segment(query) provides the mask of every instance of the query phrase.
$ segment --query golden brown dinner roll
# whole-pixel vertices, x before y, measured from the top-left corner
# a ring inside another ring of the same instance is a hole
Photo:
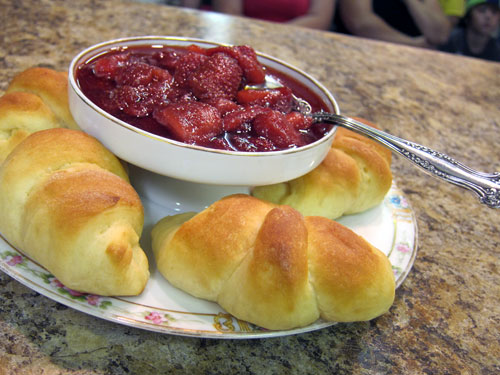
[[[68,83],[67,74],[46,68],[30,68],[15,76],[8,87],[6,94],[0,97],[0,165],[15,146],[32,133],[41,130],[59,127],[79,129],[71,115],[68,104]]]
[[[15,148],[0,167],[0,232],[14,246],[50,271],[67,287],[82,292],[104,295],[136,295],[142,291],[149,277],[148,261],[138,242],[142,229],[144,217],[143,208],[139,197],[131,185],[121,163],[94,138],[80,131],[58,128],[33,133]]]
[[[289,205],[298,210],[305,215],[316,215],[334,219],[344,215],[362,212],[380,203],[390,188],[392,183],[391,164],[391,151],[378,143],[356,133],[342,128],[338,128],[330,150],[322,163],[312,171],[305,175],[290,181],[271,185],[255,187],[252,192],[255,197],[279,204]],[[364,120],[368,125],[376,126]]]
[[[30,93],[18,92],[14,92],[0,96],[0,164],[14,148],[18,144],[31,133],[41,130],[52,128],[60,127],[60,124],[53,113],[38,96]]]
[[[340,322],[369,320],[386,312],[394,301],[395,283],[390,262],[384,254],[347,228],[331,220],[321,217],[305,217],[296,210],[288,206],[280,206],[246,195],[239,194],[226,197],[216,202],[198,214],[188,213],[166,217],[156,224],[152,232],[152,245],[158,269],[171,284],[197,297],[217,302],[227,311],[239,319],[245,320],[268,329],[289,329],[308,325],[320,318]]]
[[[10,83],[6,91],[7,93],[12,92],[29,92],[40,97],[44,102],[53,112],[61,124],[61,127],[75,129],[79,129],[70,112],[68,101],[68,76],[66,72],[60,72],[52,69],[39,67],[29,68],[15,76]]]

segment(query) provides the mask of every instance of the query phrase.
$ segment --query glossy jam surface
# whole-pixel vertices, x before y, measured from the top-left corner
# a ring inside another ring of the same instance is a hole
[[[185,47],[177,46],[156,46],[146,45],[111,50],[92,59],[79,66],[76,73],[76,79],[83,93],[98,106],[110,114],[136,127],[160,136],[190,144],[219,149],[238,151],[272,151],[298,147],[314,142],[330,130],[331,126],[324,124],[313,124],[310,118],[292,110],[292,93],[308,101],[315,111],[327,109],[326,105],[310,90],[299,82],[258,62],[254,50],[247,46],[203,48],[193,45]],[[283,84],[282,88],[261,90],[245,89],[246,85],[262,84],[266,74],[274,76]]]

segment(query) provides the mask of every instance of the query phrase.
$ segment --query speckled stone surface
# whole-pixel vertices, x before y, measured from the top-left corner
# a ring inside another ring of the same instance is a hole
[[[416,169],[396,155],[393,164],[394,178],[411,203],[418,223],[419,250],[413,269],[397,293],[395,302],[389,313],[371,322],[344,324],[306,334],[262,340],[218,340],[182,337],[148,332],[97,319],[54,302],[25,287],[5,274],[0,274],[0,374],[227,374],[482,374],[500,374],[500,281],[499,272],[500,240],[500,212],[480,206],[475,197],[460,188],[440,182]],[[15,74],[33,65],[65,70],[73,55],[89,45],[112,38],[153,34],[199,37],[227,43],[247,44],[302,68],[321,81],[336,97],[343,113],[367,118],[392,133],[445,152],[476,169],[489,172],[500,171],[500,64],[309,30],[169,7],[116,1],[0,0],[0,94]]]

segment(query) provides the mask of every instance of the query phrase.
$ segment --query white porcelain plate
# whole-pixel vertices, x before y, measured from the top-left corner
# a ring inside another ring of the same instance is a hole
[[[163,201],[154,202],[149,199],[154,196],[154,184],[148,184],[153,190],[140,185],[136,187],[142,197],[146,215],[142,244],[150,259],[151,277],[144,291],[140,296],[124,298],[106,297],[78,293],[66,288],[52,275],[12,246],[0,235],[0,269],[24,285],[53,300],[77,310],[109,321],[156,332],[195,337],[240,339],[284,336],[321,329],[336,324],[319,320],[307,327],[284,331],[269,331],[240,320],[228,314],[216,304],[195,298],[171,286],[156,269],[152,257],[149,234],[154,223],[162,217],[198,207],[199,203],[181,188],[177,190],[184,194],[163,197]],[[403,194],[396,186],[392,186],[384,201],[378,206],[361,214],[343,217],[338,221],[352,229],[388,255],[393,267],[397,288],[401,285],[412,267],[417,251],[417,230],[416,223],[412,210]],[[219,191],[213,186],[212,199],[233,192],[228,189]],[[141,170],[132,170],[132,182],[142,180]],[[196,194],[192,186],[188,191],[192,194]]]

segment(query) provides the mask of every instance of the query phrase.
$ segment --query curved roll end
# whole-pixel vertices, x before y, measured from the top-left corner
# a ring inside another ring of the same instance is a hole
[[[289,205],[298,210],[305,216],[316,215],[334,219],[344,215],[362,212],[379,204],[388,192],[392,184],[391,161],[391,151],[374,141],[346,129],[338,128],[332,145],[326,157],[319,166],[307,174],[296,179],[279,184],[255,187],[252,192],[253,196],[278,204]],[[371,126],[377,126],[365,120],[357,119]]]
[[[307,217],[306,221],[309,233],[309,253],[311,277],[311,281],[317,296],[322,317],[328,320],[340,322],[363,321],[370,320],[388,311],[394,300],[395,292],[395,280],[391,265],[387,257],[382,252],[371,245],[364,239],[340,224],[322,217]]]
[[[326,320],[341,322],[370,320],[386,312],[393,303],[395,291],[395,284],[391,266],[385,255],[346,227],[324,217],[305,217],[290,206],[277,206],[250,196],[234,195],[219,200],[199,214],[178,215],[162,219],[153,230],[153,248],[157,260],[158,268],[170,283],[193,296],[216,302],[229,313],[240,319],[245,320],[268,329],[282,330],[306,326],[317,320],[320,316]]]

